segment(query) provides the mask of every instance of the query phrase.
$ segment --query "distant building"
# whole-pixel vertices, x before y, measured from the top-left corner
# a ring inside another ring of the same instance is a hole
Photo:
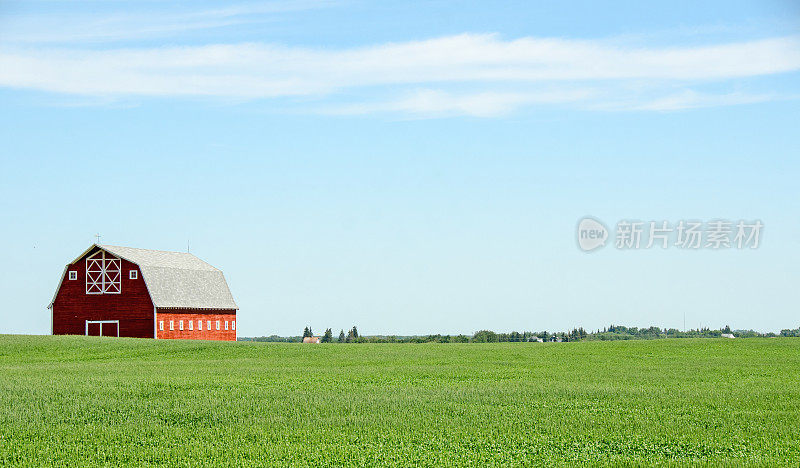
[[[82,335],[171,339],[236,340],[236,305],[221,271],[189,253],[160,251],[105,245],[92,245],[65,267],[52,301],[48,307],[51,312],[51,332],[55,335]]]
[[[733,334],[727,333],[723,333],[721,336],[724,338],[728,338],[732,339],[736,338]]]
[[[320,337],[304,337],[302,343],[321,343]]]

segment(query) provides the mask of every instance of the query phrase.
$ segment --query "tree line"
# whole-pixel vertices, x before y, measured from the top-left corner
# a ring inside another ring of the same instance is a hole
[[[356,326],[353,326],[346,334],[342,328],[339,333],[338,338],[335,342],[344,343],[358,342],[360,337]],[[327,328],[320,339],[320,342],[325,343],[330,343],[334,342],[333,334],[331,328]],[[302,336],[299,341],[301,341],[305,338],[315,336],[310,326],[306,326]]]
[[[489,330],[481,330],[469,335],[445,335],[439,334],[403,336],[399,335],[360,335],[356,326],[351,327],[346,333],[343,328],[335,338],[331,328],[327,328],[319,340],[324,343],[483,343],[506,342],[554,342],[599,341],[677,338],[721,338],[725,333],[739,338],[762,337],[800,337],[800,329],[785,329],[778,333],[763,333],[750,330],[733,330],[727,325],[718,329],[702,328],[682,331],[674,328],[662,328],[655,326],[644,328],[622,326],[613,324],[600,330],[588,331],[581,327],[566,331],[532,331],[500,333]],[[275,335],[250,338],[238,338],[243,341],[276,342],[302,342],[303,338],[315,336],[311,327],[306,325],[301,336],[284,337]]]

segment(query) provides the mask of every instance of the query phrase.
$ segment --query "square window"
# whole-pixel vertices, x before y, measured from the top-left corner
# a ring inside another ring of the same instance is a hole
[[[172,319],[170,322],[170,330],[173,331],[174,331],[174,322]]]
[[[189,331],[193,331],[193,322],[194,321],[190,320],[188,322],[188,327]]]
[[[236,322],[235,320],[231,322],[232,326],[232,330],[236,331]]]
[[[69,271],[69,280],[77,280],[77,271]]]
[[[228,321],[225,321],[224,324],[225,330],[228,330]]]
[[[211,325],[211,321],[209,320],[207,320],[207,330],[211,331],[212,329]]]
[[[179,329],[181,332],[184,328],[184,322],[185,321],[181,320],[179,322]]]
[[[165,322],[161,321],[159,323],[159,330],[162,331],[164,330],[164,323]]]
[[[198,320],[198,330],[201,331],[203,330],[203,322],[202,320]]]
[[[216,322],[216,330],[220,330],[220,322],[218,319]]]
[[[138,279],[138,271],[136,270],[130,270],[129,273],[129,279],[134,280]]]

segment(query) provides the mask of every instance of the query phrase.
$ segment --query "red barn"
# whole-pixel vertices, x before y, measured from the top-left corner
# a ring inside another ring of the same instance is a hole
[[[92,246],[66,266],[52,301],[48,307],[52,315],[52,334],[57,334],[175,339],[236,340],[236,305],[222,272],[189,253],[160,251],[97,244]]]

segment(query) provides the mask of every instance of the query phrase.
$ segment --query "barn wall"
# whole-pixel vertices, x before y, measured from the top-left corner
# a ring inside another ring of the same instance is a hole
[[[157,338],[162,339],[191,339],[236,341],[236,333],[234,326],[236,319],[236,310],[206,310],[184,309],[158,309],[156,318],[157,328]],[[198,320],[203,320],[202,331],[198,329]],[[213,329],[207,330],[207,323],[210,319]],[[182,319],[184,323],[184,330],[180,330],[179,324]],[[188,324],[191,320],[193,324],[193,330],[189,330]],[[219,319],[220,323],[220,330],[216,330],[216,323]],[[170,321],[174,322],[174,330],[170,330]],[[228,330],[224,330],[226,320],[228,324]],[[163,320],[163,331],[160,324]]]
[[[122,264],[121,294],[104,294],[86,295],[86,270],[84,258],[68,266],[53,305],[53,335],[85,335],[85,320],[119,320],[119,336],[149,338],[154,337],[153,305],[140,271],[136,265],[123,259]],[[129,270],[138,270],[138,279],[133,280],[129,279]],[[77,280],[69,280],[69,271],[77,271]]]

